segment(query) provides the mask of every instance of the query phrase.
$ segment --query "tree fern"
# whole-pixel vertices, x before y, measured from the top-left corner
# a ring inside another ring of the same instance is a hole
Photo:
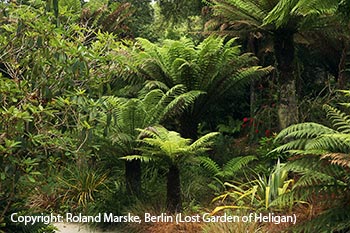
[[[225,38],[211,36],[195,46],[191,40],[183,39],[178,41],[172,40],[166,40],[160,45],[153,44],[145,39],[138,38],[138,43],[142,46],[141,50],[135,53],[135,59],[140,73],[144,76],[146,80],[152,80],[163,83],[169,89],[180,84],[184,86],[187,92],[194,91],[200,91],[202,94],[196,98],[190,110],[186,111],[181,114],[179,127],[178,131],[183,134],[187,134],[188,128],[196,129],[199,123],[206,115],[214,105],[218,101],[228,94],[233,93],[235,89],[241,87],[239,84],[244,82],[248,83],[252,78],[259,78],[267,74],[271,71],[271,67],[264,68],[252,65],[255,61],[252,55],[240,54],[240,47],[236,44],[236,40],[232,39],[225,43]],[[184,136],[195,138],[197,135],[186,135]],[[191,119],[191,125],[188,127],[189,121],[184,119]]]
[[[335,129],[315,123],[303,123],[291,126],[281,131],[276,140],[285,142],[285,144],[275,149],[275,151],[282,152],[286,152],[296,156],[296,159],[288,162],[284,169],[300,174],[301,176],[289,194],[276,200],[275,204],[282,204],[283,202],[298,201],[305,201],[312,202],[316,195],[323,198],[317,203],[325,205],[328,209],[301,227],[303,232],[313,232],[320,230],[330,232],[338,230],[348,230],[350,224],[348,224],[350,215],[343,213],[342,208],[349,209],[349,199],[350,175],[348,170],[350,163],[350,155],[349,116],[345,113],[326,104],[324,108],[327,113],[327,117],[332,123]]]
[[[184,138],[178,133],[174,131],[170,131],[159,125],[157,125],[146,129],[141,130],[141,134],[146,136],[139,140],[142,143],[139,149],[142,153],[141,157],[129,156],[124,157],[126,160],[138,158],[142,160],[142,156],[146,156],[146,161],[152,159],[163,162],[167,165],[167,207],[169,211],[174,212],[181,211],[181,194],[180,171],[180,167],[188,158],[203,152],[210,147],[212,139],[218,133],[210,133],[205,135],[193,142],[189,139]]]
[[[143,90],[139,98],[135,98],[127,99],[111,97],[105,97],[103,102],[105,114],[104,119],[106,127],[105,133],[111,141],[117,156],[124,158],[126,163],[126,175],[135,172],[140,175],[141,171],[140,161],[149,161],[149,158],[140,159],[139,154],[141,152],[136,149],[140,143],[139,139],[141,137],[139,129],[146,129],[154,125],[177,116],[187,109],[202,93],[201,91],[192,91],[188,92],[184,86],[180,84],[169,88],[157,89],[151,88],[147,91],[146,86]],[[126,183],[136,183],[140,186],[141,180],[135,181],[130,180]],[[128,189],[133,192],[131,189],[140,189],[136,187],[129,187]],[[153,83],[157,86],[163,86],[159,83]],[[142,179],[139,175],[137,179]]]

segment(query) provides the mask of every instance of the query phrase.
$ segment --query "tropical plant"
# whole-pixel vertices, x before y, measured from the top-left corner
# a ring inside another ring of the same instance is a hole
[[[197,132],[198,124],[205,119],[213,107],[225,97],[228,93],[232,93],[252,78],[258,78],[267,74],[271,69],[270,67],[264,68],[257,66],[251,66],[256,62],[256,58],[248,54],[241,54],[240,50],[240,46],[236,45],[236,39],[231,39],[225,43],[225,38],[217,37],[209,37],[195,47],[193,42],[187,39],[182,39],[178,41],[169,40],[165,40],[161,46],[152,43],[145,39],[138,38],[138,43],[142,46],[142,50],[137,52],[136,56],[139,62],[138,66],[140,73],[144,76],[146,80],[154,80],[162,83],[169,88],[179,84],[184,85],[187,91],[198,90],[205,92],[205,94],[201,95],[190,108],[186,109],[179,119],[178,125],[178,130],[184,137],[197,138]]]
[[[294,123],[298,122],[298,114],[296,93],[295,52],[294,35],[300,31],[315,30],[328,26],[324,19],[336,11],[338,2],[332,1],[316,0],[312,1],[296,0],[292,1],[276,0],[261,0],[257,1],[253,0],[246,1],[236,0],[212,0],[213,6],[214,14],[225,19],[229,22],[248,26],[250,29],[272,35],[273,47],[277,65],[277,70],[279,85],[279,103],[278,108],[279,124],[282,129]]]
[[[199,91],[189,91],[188,93],[183,85],[177,85],[169,89],[162,90],[160,89],[151,89],[154,84],[148,83],[139,98],[126,99],[111,97],[107,97],[105,101],[106,120],[110,131],[108,135],[116,149],[116,154],[121,157],[138,154],[136,149],[139,145],[138,137],[139,133],[137,129],[143,129],[158,123],[171,119],[180,115],[187,107],[191,105],[198,96],[203,93]],[[126,169],[125,172],[127,189],[130,193],[139,194],[141,183],[141,166],[139,160],[125,160]]]
[[[254,156],[242,156],[233,158],[226,163],[221,167],[213,160],[209,157],[200,156],[198,159],[201,165],[207,172],[211,176],[213,180],[208,186],[217,194],[223,191],[222,189],[225,188],[225,182],[230,180],[237,175],[237,173],[241,172],[243,168],[247,166],[250,162],[258,159]]]
[[[274,150],[280,153],[285,151],[290,155],[295,156],[293,160],[287,163],[284,169],[301,175],[289,194],[276,201],[276,204],[289,202],[292,200],[300,199],[311,202],[317,202],[317,206],[322,206],[325,210],[313,219],[300,227],[307,232],[342,231],[346,231],[350,229],[349,218],[349,202],[350,198],[349,193],[349,155],[350,150],[349,137],[350,127],[349,114],[329,105],[324,105],[324,109],[327,114],[327,118],[332,122],[333,128],[318,123],[308,122],[290,126],[278,134],[277,140],[285,143]],[[346,107],[350,106],[348,102],[341,104]],[[343,91],[349,97],[350,91]]]
[[[212,213],[214,214],[221,210],[228,209],[251,209],[257,211],[276,209],[274,202],[276,200],[281,196],[289,192],[294,183],[294,179],[288,179],[288,172],[282,168],[286,165],[282,164],[278,160],[276,165],[267,178],[265,175],[257,175],[257,179],[252,179],[248,178],[248,182],[225,182],[224,185],[228,186],[228,190],[223,194],[218,196],[213,199],[213,202],[218,201],[226,201],[227,198],[234,202],[229,204],[230,205],[219,206],[214,209]],[[278,205],[279,211],[286,207],[290,207],[293,203],[284,203],[284,205]]]
[[[139,149],[142,153],[141,155],[133,155],[123,157],[127,160],[138,159],[145,162],[152,160],[158,160],[164,163],[167,167],[167,196],[166,205],[168,210],[172,213],[182,211],[181,193],[180,172],[181,165],[192,157],[208,150],[212,143],[212,138],[218,134],[214,132],[206,134],[195,141],[191,143],[191,139],[186,139],[180,136],[180,134],[174,131],[169,131],[165,128],[161,126],[154,126],[141,130],[140,137],[143,144]]]

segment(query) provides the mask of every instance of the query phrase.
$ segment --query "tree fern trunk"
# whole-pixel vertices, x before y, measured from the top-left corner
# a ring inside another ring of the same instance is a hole
[[[342,53],[338,66],[338,81],[337,79],[339,89],[344,89],[348,88],[346,86],[348,79],[349,73],[348,75],[347,68],[347,59],[349,56],[348,52],[349,44],[344,38],[343,42],[343,46]]]
[[[172,165],[169,169],[167,176],[167,196],[166,205],[169,212],[172,213],[180,212],[182,208],[181,195],[181,191],[180,174],[179,169],[176,165]]]
[[[278,111],[279,125],[281,129],[298,122],[298,112],[296,90],[296,86],[294,60],[295,55],[294,46],[294,42],[293,38],[294,32],[287,29],[281,29],[274,32],[274,51],[276,59],[279,85],[279,102]]]
[[[140,194],[141,184],[141,164],[140,160],[134,160],[130,161],[126,161],[125,164],[125,170],[126,186],[127,192],[131,195],[138,195]]]

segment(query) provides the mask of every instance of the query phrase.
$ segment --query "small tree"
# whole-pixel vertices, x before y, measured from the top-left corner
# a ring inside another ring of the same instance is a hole
[[[196,99],[193,105],[180,115],[177,130],[185,137],[196,139],[197,135],[198,124],[207,118],[209,114],[215,106],[231,93],[231,94],[238,90],[243,84],[248,82],[253,78],[259,78],[264,76],[271,71],[271,67],[262,68],[261,66],[252,66],[257,61],[255,57],[250,54],[241,54],[240,46],[236,44],[236,38],[225,42],[225,38],[211,36],[196,46],[191,40],[186,39],[178,40],[165,40],[161,46],[150,42],[145,39],[139,38],[138,42],[142,47],[142,51],[137,51],[136,57],[139,63],[138,70],[146,79],[161,82],[169,88],[179,84],[184,85],[187,91],[200,90],[206,93]]]
[[[185,88],[181,85],[177,85],[170,89],[165,91],[160,89],[146,90],[147,88],[143,89],[148,93],[138,98],[127,99],[111,97],[108,97],[105,102],[107,107],[106,111],[107,113],[106,120],[111,132],[108,134],[119,156],[126,156],[138,154],[140,151],[135,150],[139,145],[138,137],[139,133],[136,129],[141,128],[145,128],[177,116],[183,112],[187,107],[191,105],[194,101],[201,93],[200,91],[194,91],[186,92]],[[126,187],[129,193],[134,194],[140,194],[141,178],[141,165],[139,160],[131,160],[125,162],[125,171]],[[113,114],[116,116],[113,124],[111,123]]]
[[[191,144],[191,139],[182,138],[180,134],[174,131],[169,131],[165,128],[161,126],[154,126],[141,131],[140,137],[143,137],[142,141],[144,144],[140,149],[142,156],[128,156],[123,158],[128,160],[139,159],[142,161],[159,160],[165,163],[168,168],[167,177],[167,189],[166,208],[172,213],[178,212],[182,210],[180,173],[180,165],[193,156],[209,149],[212,142],[213,137],[219,133],[213,132],[209,133],[201,137],[192,143]]]

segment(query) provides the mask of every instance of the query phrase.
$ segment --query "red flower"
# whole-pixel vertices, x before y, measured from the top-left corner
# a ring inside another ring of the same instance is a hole
[[[243,122],[248,122],[249,120],[249,118],[245,117],[244,119],[243,117]]]
[[[271,134],[270,130],[266,129],[268,130],[265,130],[265,135],[266,137],[270,137],[271,135]]]
[[[256,134],[260,132],[259,131],[258,129],[256,130],[255,131]]]

